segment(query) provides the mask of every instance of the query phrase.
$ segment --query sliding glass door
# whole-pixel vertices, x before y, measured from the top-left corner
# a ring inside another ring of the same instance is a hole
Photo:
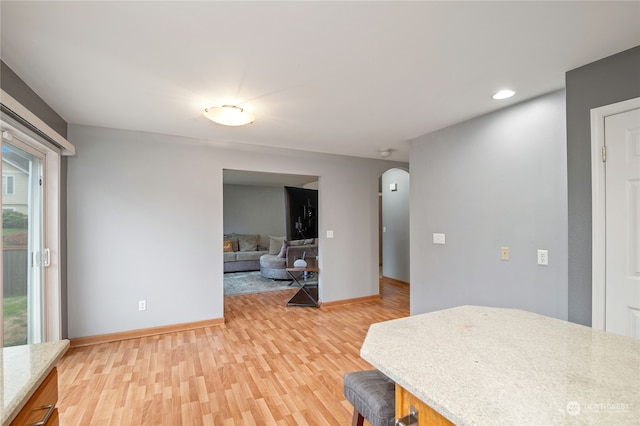
[[[43,342],[44,338],[44,280],[43,275],[46,259],[44,247],[44,201],[43,190],[44,162],[45,154],[3,132],[1,155],[2,183],[2,276],[3,281],[2,332],[3,347]]]

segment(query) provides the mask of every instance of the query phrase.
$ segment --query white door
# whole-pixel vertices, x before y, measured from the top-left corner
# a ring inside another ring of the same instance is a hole
[[[606,256],[605,265],[605,330],[640,339],[640,109],[636,109],[604,117],[604,127],[606,152],[605,171],[605,221],[605,250]]]

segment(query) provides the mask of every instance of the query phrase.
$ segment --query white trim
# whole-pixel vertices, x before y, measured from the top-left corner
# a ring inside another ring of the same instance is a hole
[[[592,328],[605,330],[606,326],[605,320],[606,316],[605,306],[606,300],[606,262],[605,229],[606,221],[605,210],[606,206],[605,197],[605,164],[602,160],[602,148],[605,143],[605,118],[609,116],[640,108],[640,98],[636,98],[597,108],[591,109],[591,160],[592,182]]]
[[[2,194],[4,195],[8,195],[12,196],[15,195],[15,175],[9,174],[3,174],[2,177],[3,182],[2,183]],[[9,186],[9,178],[11,178],[11,191],[8,190]],[[6,185],[5,182],[5,178],[6,180]]]
[[[45,290],[44,288],[45,324],[44,335],[46,341],[54,341],[62,339],[62,281],[60,247],[61,236],[60,231],[61,224],[60,213],[60,153],[53,150],[47,150],[46,154],[44,172],[44,197],[47,208],[44,217],[45,225],[44,246],[49,252],[49,264],[44,266],[44,274]]]
[[[74,146],[62,136],[34,114],[26,108],[15,99],[3,90],[1,90],[0,98],[0,102],[17,114],[23,119],[44,133],[62,148],[62,155],[75,155],[76,151]]]
[[[4,348],[4,322],[3,303],[0,303],[0,347]],[[0,288],[0,301],[4,302],[4,297],[3,293],[4,281],[3,284]],[[0,276],[4,277],[3,268],[3,262],[1,257],[0,259]],[[3,238],[0,238],[0,252],[4,254],[3,242]],[[0,206],[2,205],[3,199],[3,192],[4,191],[0,190]],[[1,158],[1,153],[3,142],[3,138],[0,138],[0,160]],[[0,161],[0,175],[3,169],[2,165],[2,161]],[[0,225],[0,231],[2,228]]]

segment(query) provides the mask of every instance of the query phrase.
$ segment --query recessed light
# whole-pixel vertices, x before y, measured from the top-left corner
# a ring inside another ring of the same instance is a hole
[[[511,97],[515,95],[515,92],[511,90],[500,90],[492,96],[493,99],[498,100],[506,99]]]

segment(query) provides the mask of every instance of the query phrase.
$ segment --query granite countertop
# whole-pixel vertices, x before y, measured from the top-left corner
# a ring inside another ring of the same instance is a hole
[[[0,412],[0,421],[2,425],[8,425],[17,415],[22,408],[69,348],[69,340],[3,348],[0,360],[0,395],[2,399],[2,408]]]
[[[370,328],[361,349],[361,357],[456,425],[519,424],[567,424],[640,425],[640,340],[629,338],[552,318],[519,310],[470,306],[455,308],[374,324]]]

